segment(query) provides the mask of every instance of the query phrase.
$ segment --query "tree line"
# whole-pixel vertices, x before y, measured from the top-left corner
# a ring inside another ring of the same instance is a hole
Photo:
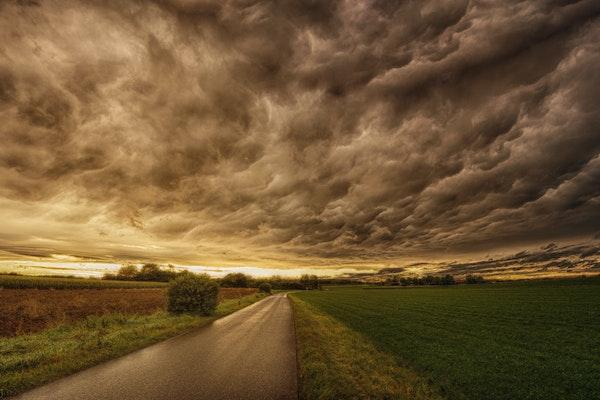
[[[280,276],[273,276],[266,278],[255,278],[249,275],[241,273],[229,273],[223,277],[215,279],[218,281],[221,287],[258,287],[262,284],[268,284],[272,289],[281,290],[312,290],[321,288],[321,280],[315,275],[304,274],[299,277],[301,278],[284,278]]]
[[[239,288],[258,287],[262,284],[268,284],[270,288],[277,290],[309,290],[320,289],[322,285],[337,285],[364,284],[355,280],[342,278],[320,278],[315,275],[305,274],[297,278],[282,277],[277,275],[263,278],[256,278],[243,273],[230,273],[221,278],[215,278],[214,281],[222,287],[234,287]],[[111,280],[169,282],[184,274],[190,274],[188,270],[177,271],[173,265],[161,266],[154,263],[147,263],[139,267],[135,265],[124,265],[114,274],[108,273],[104,275],[103,279]],[[393,275],[386,278],[380,285],[391,286],[453,285],[459,283],[451,274],[441,275],[429,275],[418,277],[406,277],[399,275]],[[471,284],[483,284],[486,280],[480,275],[470,274],[465,276],[464,283]]]
[[[213,279],[219,286],[224,287],[244,288],[253,287],[259,287],[263,284],[268,284],[270,288],[278,290],[308,290],[321,288],[321,280],[315,275],[306,274],[296,278],[284,278],[280,276],[274,276],[266,278],[255,278],[249,275],[241,273],[229,273],[223,277]],[[115,273],[107,273],[102,278],[106,280],[170,282],[180,276],[191,273],[187,270],[177,271],[173,265],[162,266],[152,263],[147,263],[139,267],[135,265],[124,265]]]
[[[381,284],[389,286],[414,286],[437,285],[441,285],[445,286],[460,283],[455,279],[453,275],[447,274],[442,276],[430,275],[419,277],[405,277],[394,275],[385,279]],[[465,276],[464,283],[471,284],[478,284],[485,282],[484,276],[470,274]]]
[[[102,279],[109,280],[136,281],[168,282],[183,274],[190,273],[187,271],[176,271],[174,265],[168,265],[164,267],[154,263],[147,263],[138,268],[136,265],[125,265],[120,268],[116,274],[106,273]]]

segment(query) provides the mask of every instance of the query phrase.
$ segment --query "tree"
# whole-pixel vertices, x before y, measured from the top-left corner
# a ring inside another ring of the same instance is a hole
[[[311,275],[305,274],[301,276],[300,281],[305,290],[315,289],[319,289],[320,287],[319,278],[315,275]]]
[[[193,313],[207,316],[212,314],[216,308],[218,297],[218,284],[205,274],[182,273],[170,283],[167,294],[167,305],[168,311],[175,313]]]
[[[230,273],[226,275],[221,279],[221,287],[232,287],[245,288],[250,287],[251,277],[242,273]]]
[[[310,278],[308,274],[303,274],[300,278],[300,282],[306,291],[307,290],[310,288]]]
[[[443,277],[442,278],[442,282],[441,280],[442,285],[451,285],[455,284],[455,281],[453,276],[449,274],[447,274]]]
[[[117,274],[105,274],[103,279],[120,280],[156,281],[167,282],[178,276],[182,272],[176,272],[174,265],[169,265],[165,268],[153,263],[145,263],[140,270],[134,265],[125,265],[120,268]]]
[[[262,293],[271,293],[271,285],[265,281],[258,286],[259,291]]]
[[[148,263],[143,265],[139,274],[138,275],[138,280],[147,281],[156,281],[160,280],[161,276],[161,271],[158,265],[153,263]]]
[[[123,265],[119,270],[116,276],[116,279],[121,280],[135,280],[138,273],[138,268],[134,265]]]
[[[478,284],[485,283],[485,278],[484,280],[483,276],[479,275],[468,274],[465,278],[465,283],[470,284]]]

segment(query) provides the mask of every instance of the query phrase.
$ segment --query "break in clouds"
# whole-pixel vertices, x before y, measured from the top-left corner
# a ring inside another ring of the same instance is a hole
[[[73,259],[112,261],[150,260],[191,264],[281,266],[392,266],[420,260],[455,260],[514,252],[552,242],[585,243],[584,249],[597,249],[600,215],[600,4],[597,0],[465,1],[458,0],[404,1],[204,1],[198,0],[116,1],[21,0],[0,2],[0,258]]]

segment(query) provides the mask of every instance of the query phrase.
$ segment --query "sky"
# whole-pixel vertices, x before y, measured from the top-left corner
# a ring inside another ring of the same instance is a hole
[[[210,269],[348,273],[374,272],[381,268],[401,268],[408,273],[444,272],[529,275],[600,272],[600,4],[597,0],[263,1],[239,0],[74,1],[66,0],[4,0],[0,4],[0,268],[68,265],[83,271],[130,263],[155,262]]]

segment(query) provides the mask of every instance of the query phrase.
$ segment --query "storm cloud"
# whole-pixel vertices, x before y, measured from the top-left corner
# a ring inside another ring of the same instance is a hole
[[[42,0],[0,2],[0,258],[30,257],[125,261],[142,260],[230,265],[339,267],[343,265],[393,267],[406,260],[449,260],[549,243],[593,240],[600,228],[600,4],[597,0],[467,1],[268,1],[232,0],[92,1]]]

